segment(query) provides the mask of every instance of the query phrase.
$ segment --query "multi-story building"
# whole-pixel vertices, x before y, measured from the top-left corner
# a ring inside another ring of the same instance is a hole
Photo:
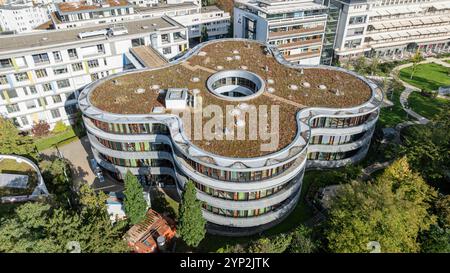
[[[80,89],[93,81],[115,73],[121,72],[129,67],[142,67],[142,63],[152,63],[152,59],[170,59],[184,51],[189,47],[187,29],[168,17],[156,18],[127,21],[119,25],[99,25],[74,29],[52,30],[20,35],[9,35],[0,37],[0,113],[13,121],[22,130],[29,130],[35,122],[42,120],[46,121],[53,127],[58,120],[68,123],[77,111],[77,99]],[[150,57],[150,61],[145,62],[145,56],[140,57],[139,52]]]
[[[377,56],[389,59],[397,59],[406,57],[418,49],[424,52],[432,52],[436,53],[450,50],[450,2],[446,0],[406,0],[402,1],[396,0],[331,0],[331,5],[340,9],[339,21],[337,31],[337,38],[335,42],[335,53],[340,60],[363,55],[368,57]]]
[[[198,40],[201,36],[202,27],[206,27],[210,39],[221,38],[228,34],[230,23],[230,14],[223,11],[214,6],[203,7],[195,1],[178,1],[172,4],[149,3],[145,2],[136,6],[125,0],[116,1],[114,0],[101,0],[94,2],[70,2],[60,3],[56,5],[56,12],[52,14],[53,23],[56,29],[61,29],[78,27],[96,24],[124,22],[122,21],[168,16],[189,29],[189,38]]]
[[[36,4],[31,1],[19,0],[21,1],[14,1],[4,5],[0,5],[0,31],[19,33],[23,33],[32,31],[32,30],[50,20],[50,4]]]
[[[197,189],[197,198],[203,203],[203,215],[208,222],[208,231],[228,235],[245,235],[257,233],[282,221],[294,208],[299,198],[305,168],[339,167],[356,162],[364,157],[369,147],[382,102],[382,93],[375,84],[352,72],[329,66],[302,66],[286,61],[282,52],[272,45],[252,40],[229,39],[210,41],[199,45],[169,65],[158,68],[125,72],[99,80],[85,88],[79,96],[79,103],[95,159],[106,170],[121,180],[129,170],[143,182],[163,181],[175,183],[181,193],[187,180],[193,181]]]
[[[269,43],[277,46],[286,59],[294,63],[316,65],[320,63],[326,23],[327,19],[327,6],[313,0],[236,0],[234,11],[234,37],[253,39]]]

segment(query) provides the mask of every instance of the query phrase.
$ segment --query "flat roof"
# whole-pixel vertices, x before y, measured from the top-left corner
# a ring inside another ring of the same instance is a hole
[[[112,27],[115,24],[101,24],[91,27],[82,27],[73,29],[38,31],[40,32],[25,34],[0,36],[0,54],[6,53],[6,52],[26,49],[29,50],[40,47],[44,48],[50,46],[62,44],[66,44],[96,40],[107,39],[104,37],[93,37],[81,39],[78,36],[79,33],[105,29]],[[167,17],[160,17],[156,18],[144,19],[120,22],[120,24],[127,28],[129,34],[119,35],[118,37],[142,33],[148,33],[160,30],[164,30],[177,27],[184,28],[175,21]]]
[[[203,107],[210,105],[217,105],[223,108],[223,113],[227,113],[226,106],[240,106],[240,101],[230,101],[217,96],[207,89],[206,82],[210,76],[221,70],[245,70],[256,74],[265,81],[266,88],[273,88],[271,92],[264,92],[254,98],[245,101],[246,104],[258,106],[265,105],[269,107],[273,105],[279,105],[279,116],[280,132],[279,149],[284,148],[292,142],[297,132],[296,113],[300,110],[309,107],[347,108],[359,106],[370,100],[372,96],[372,90],[366,82],[349,73],[330,68],[318,67],[291,68],[279,63],[272,54],[266,54],[266,46],[258,42],[237,40],[214,41],[202,47],[198,53],[178,63],[155,69],[119,75],[103,81],[89,93],[89,101],[95,107],[106,112],[125,115],[152,114],[153,107],[164,107],[164,94],[159,91],[171,88],[187,88],[191,94],[195,94],[202,102]],[[191,137],[193,144],[211,153],[231,157],[254,157],[272,153],[260,151],[261,140],[235,140],[231,141],[209,140],[195,140]],[[142,88],[146,91],[138,94],[135,90]],[[326,89],[321,89],[319,85],[324,85]],[[157,90],[152,89],[154,85],[158,86]],[[310,87],[306,87],[305,83],[309,83]],[[298,88],[291,88],[294,84]]]
[[[88,3],[88,2],[84,0],[85,1],[71,2],[64,2],[56,4],[56,6],[59,12],[64,13],[69,13],[73,12],[86,11],[100,9],[107,9],[124,7],[131,6],[131,5],[128,1],[124,0],[104,0],[99,4],[96,3],[92,1],[90,1],[94,3]]]

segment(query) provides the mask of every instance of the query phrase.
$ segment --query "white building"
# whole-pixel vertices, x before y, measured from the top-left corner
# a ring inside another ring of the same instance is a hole
[[[327,17],[327,7],[319,2],[312,0],[236,0],[234,11],[234,37],[254,39],[278,46],[278,48],[283,54],[287,60],[295,63],[315,65],[320,63],[320,59]]]
[[[19,33],[29,32],[40,25],[41,25],[50,20],[50,15],[51,5],[43,4],[36,4],[30,1],[15,1],[8,4],[0,6],[0,27],[1,31],[5,31]]]
[[[332,0],[332,5],[337,6],[340,10],[339,20],[335,44],[335,53],[339,59],[346,59],[362,55],[370,57],[375,55],[388,59],[397,59],[407,57],[418,48],[425,53],[448,51],[450,46],[450,1],[445,0]]]
[[[175,21],[167,17],[126,21],[121,25],[99,25],[75,29],[55,30],[19,35],[0,36],[0,114],[9,118],[22,130],[30,130],[34,122],[45,120],[53,127],[56,122],[61,120],[68,124],[77,111],[77,99],[80,89],[93,81],[124,70],[130,67],[143,67],[133,55],[133,48],[152,48],[163,58],[170,59],[187,49],[189,45],[188,40],[187,29]]]
[[[103,0],[103,1],[88,3],[88,1],[84,2],[72,2],[60,3],[56,5],[56,12],[52,14],[52,20],[56,29],[72,28],[96,24],[122,22],[130,20],[168,16],[189,29],[189,38],[194,39],[200,37],[203,26],[205,26],[211,39],[227,36],[230,25],[230,14],[223,11],[214,6],[201,7],[201,3],[194,1],[169,1],[164,4],[155,4],[151,1],[144,1],[135,5],[125,0],[116,1],[112,0]]]

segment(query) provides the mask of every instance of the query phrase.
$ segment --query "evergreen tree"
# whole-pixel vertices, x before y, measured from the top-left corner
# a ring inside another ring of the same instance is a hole
[[[143,188],[138,180],[135,175],[134,176],[129,170],[126,175],[124,180],[125,188],[124,192],[125,198],[124,203],[124,207],[127,217],[133,225],[139,223],[145,218],[148,208],[147,202],[145,200],[143,194]]]
[[[208,31],[206,26],[204,24],[202,27],[201,33],[200,42],[204,42],[208,41],[209,37]]]
[[[196,199],[196,189],[192,181],[188,181],[185,186],[185,190],[183,194],[182,201],[179,210],[179,214],[178,233],[186,244],[190,246],[197,247],[198,245],[203,239],[206,233],[205,227],[206,221],[203,217],[202,214],[201,202]]]

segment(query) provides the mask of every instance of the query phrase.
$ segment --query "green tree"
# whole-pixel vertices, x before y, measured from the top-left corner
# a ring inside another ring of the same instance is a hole
[[[206,26],[204,24],[202,27],[201,33],[200,42],[204,42],[208,41],[209,37],[208,31]]]
[[[292,239],[292,235],[288,233],[284,233],[274,236],[261,238],[250,244],[248,251],[250,253],[282,253],[286,251],[290,245]]]
[[[44,160],[39,163],[39,166],[45,182],[47,187],[49,191],[60,205],[64,205],[69,204],[69,202],[73,201],[72,186],[72,182],[70,169],[68,161],[64,159],[57,158],[50,160]]]
[[[450,168],[450,134],[448,133],[450,129],[450,106],[445,106],[435,120],[426,125],[418,125],[407,128],[403,134],[404,138],[403,145],[401,151],[406,156],[413,169],[418,170],[427,181],[433,183],[445,183],[448,171]]]
[[[312,238],[312,230],[302,225],[301,225],[293,231],[291,235],[292,239],[288,248],[288,252],[293,253],[312,253],[316,251],[317,247],[315,243]]]
[[[417,49],[414,55],[410,58],[410,62],[412,62],[412,66],[410,79],[412,79],[414,74],[417,70],[419,64],[423,59],[423,58],[419,49]]]
[[[406,158],[401,158],[388,167],[373,183],[354,182],[344,186],[332,203],[325,233],[328,243],[328,247],[331,252],[368,252],[367,244],[372,241],[380,242],[382,252],[417,252],[421,249],[418,240],[419,233],[429,229],[436,217],[429,215],[430,201],[436,196],[436,192],[424,182],[421,176],[411,170]]]
[[[178,233],[186,244],[189,246],[197,247],[200,242],[202,241],[205,236],[206,232],[205,226],[207,221],[203,218],[202,213],[201,202],[196,199],[196,189],[192,181],[188,181],[185,186],[184,192],[182,198],[182,202],[179,208],[179,214]]]
[[[124,182],[125,186],[124,195],[125,195],[124,204],[125,213],[132,224],[136,224],[140,222],[144,219],[148,209],[148,205],[144,198],[143,193],[143,188],[138,180],[135,175],[128,171],[125,177]]]
[[[427,233],[423,236],[422,241],[421,248],[422,252],[427,253],[450,253],[450,228],[444,228],[438,225],[433,225]]]
[[[353,66],[355,71],[361,74],[365,74],[367,67],[367,61],[365,56],[360,56],[354,61]]]
[[[380,62],[378,57],[372,57],[371,60],[370,65],[368,67],[369,71],[372,76],[376,74],[380,71],[379,66]]]
[[[36,160],[38,155],[33,139],[29,136],[25,136],[21,134],[11,121],[4,118],[0,116],[0,154],[12,154],[25,156]]]

